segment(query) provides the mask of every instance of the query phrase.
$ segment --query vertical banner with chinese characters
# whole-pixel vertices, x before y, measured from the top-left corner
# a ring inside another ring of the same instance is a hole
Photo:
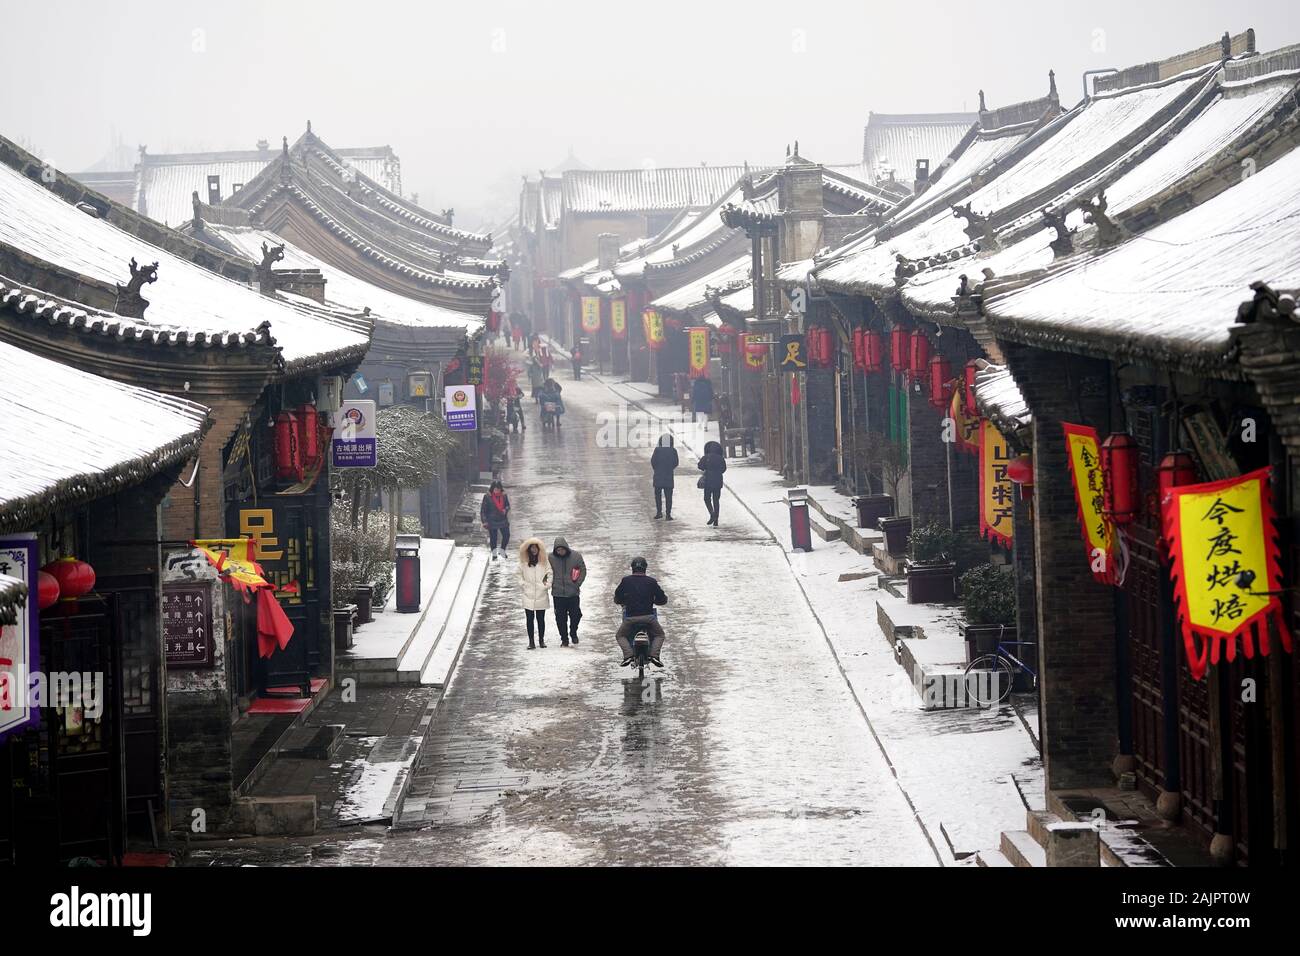
[[[709,329],[705,327],[691,327],[686,330],[688,337],[688,368],[690,378],[702,378],[708,376],[709,352]]]
[[[1103,512],[1103,478],[1098,435],[1094,428],[1062,422],[1066,440],[1068,458],[1078,510],[1078,516],[1090,566],[1094,577],[1102,584],[1118,583],[1115,526]]]
[[[1209,664],[1218,664],[1222,655],[1230,662],[1236,658],[1236,639],[1241,638],[1246,658],[1253,658],[1257,639],[1261,655],[1269,654],[1268,619],[1273,618],[1287,653],[1293,649],[1277,592],[1282,589],[1279,547],[1269,484],[1269,467],[1239,477],[1168,489],[1162,502],[1164,533],[1170,549],[1171,567],[1189,669],[1194,679],[1201,680]]]
[[[980,535],[991,539],[1006,548],[1011,548],[1013,533],[1013,503],[1015,491],[1006,471],[1011,457],[1005,437],[989,420],[982,420],[980,430]]]
[[[651,350],[658,350],[664,342],[664,329],[662,317],[657,310],[648,309],[643,312],[643,318],[646,340]]]
[[[965,406],[961,389],[956,389],[950,404],[950,415],[953,423],[954,433],[954,438],[958,448],[971,454],[979,454],[980,418],[966,413]]]
[[[754,333],[745,333],[742,339],[745,367],[752,371],[760,371],[765,369],[768,346],[760,343],[761,335]]]
[[[621,341],[627,339],[627,330],[626,319],[627,311],[626,298],[615,298],[610,305],[610,326],[612,339]]]
[[[25,582],[27,586],[26,606],[17,609],[15,623],[0,626],[0,740],[9,734],[39,723],[40,713],[29,692],[32,670],[40,668],[38,610],[38,544],[34,535],[0,538],[0,573]]]
[[[588,334],[594,334],[600,331],[601,325],[601,301],[599,297],[593,296],[582,296],[581,301],[581,325],[584,332]]]

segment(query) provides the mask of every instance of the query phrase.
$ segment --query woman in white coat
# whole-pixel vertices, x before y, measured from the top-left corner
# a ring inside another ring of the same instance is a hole
[[[544,639],[546,610],[550,605],[552,574],[549,560],[542,541],[534,536],[522,541],[519,550],[519,572],[529,640],[529,649],[534,649],[534,627],[536,622],[537,647],[546,648]]]

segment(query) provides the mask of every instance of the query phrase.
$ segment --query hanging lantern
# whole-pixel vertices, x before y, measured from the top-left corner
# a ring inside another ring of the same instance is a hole
[[[97,577],[90,564],[67,555],[50,563],[40,569],[54,579],[58,588],[59,601],[72,601],[88,593],[93,589]]]
[[[909,374],[913,381],[920,381],[927,372],[930,356],[930,342],[923,332],[917,331],[910,336],[910,360],[908,368]]]
[[[908,366],[910,342],[910,334],[907,329],[896,325],[891,332],[891,366],[895,371],[904,372]]]
[[[1189,451],[1177,450],[1164,456],[1157,469],[1159,496],[1162,501],[1168,489],[1194,483],[1198,480],[1195,460]]]
[[[877,373],[881,370],[883,355],[883,338],[880,332],[872,329],[864,329],[863,342],[863,372],[868,373]]]
[[[319,414],[312,404],[303,404],[298,410],[299,439],[302,450],[302,456],[305,470],[313,470],[320,464],[322,446],[320,440]]]
[[[58,579],[42,569],[38,574],[38,609],[44,610],[52,606],[60,599],[60,587]]]
[[[1104,477],[1103,513],[1117,526],[1129,525],[1140,512],[1139,482],[1138,477],[1139,451],[1135,438],[1126,433],[1120,432],[1109,435],[1102,444],[1100,451]]]
[[[278,479],[302,482],[304,475],[301,444],[298,433],[297,417],[293,413],[282,411],[275,418],[273,423],[276,471]]]
[[[1033,486],[1033,467],[1031,455],[1023,454],[1011,460],[1007,467],[1007,477],[1014,483],[1024,486]]]
[[[939,355],[931,356],[929,362],[930,390],[929,403],[936,408],[943,409],[947,407],[951,396],[950,384],[952,380],[952,373],[950,361],[946,357]]]
[[[865,328],[858,327],[853,330],[853,336],[852,341],[854,366],[860,371],[865,371]]]
[[[832,336],[830,330],[825,327],[814,327],[817,346],[815,361],[816,366],[820,368],[830,368],[834,363]]]
[[[976,360],[972,359],[965,364],[964,371],[964,378],[963,401],[965,411],[968,416],[975,417],[978,411],[975,394],[976,377],[978,372],[978,366]]]

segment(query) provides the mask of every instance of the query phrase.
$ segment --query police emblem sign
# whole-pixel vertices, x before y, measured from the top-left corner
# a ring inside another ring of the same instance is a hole
[[[477,429],[475,387],[471,384],[446,386],[445,390],[444,409],[445,419],[449,428],[454,431],[472,431]]]
[[[331,463],[333,468],[374,467],[377,463],[376,416],[376,402],[372,400],[350,400],[343,402],[335,416],[335,425],[331,443]]]

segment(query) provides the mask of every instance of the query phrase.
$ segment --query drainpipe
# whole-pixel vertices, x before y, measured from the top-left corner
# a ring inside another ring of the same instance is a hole
[[[1089,76],[1103,75],[1121,72],[1116,68],[1100,68],[1083,71],[1082,79],[1084,94],[1084,99],[1086,100],[1091,98],[1088,82]]]

